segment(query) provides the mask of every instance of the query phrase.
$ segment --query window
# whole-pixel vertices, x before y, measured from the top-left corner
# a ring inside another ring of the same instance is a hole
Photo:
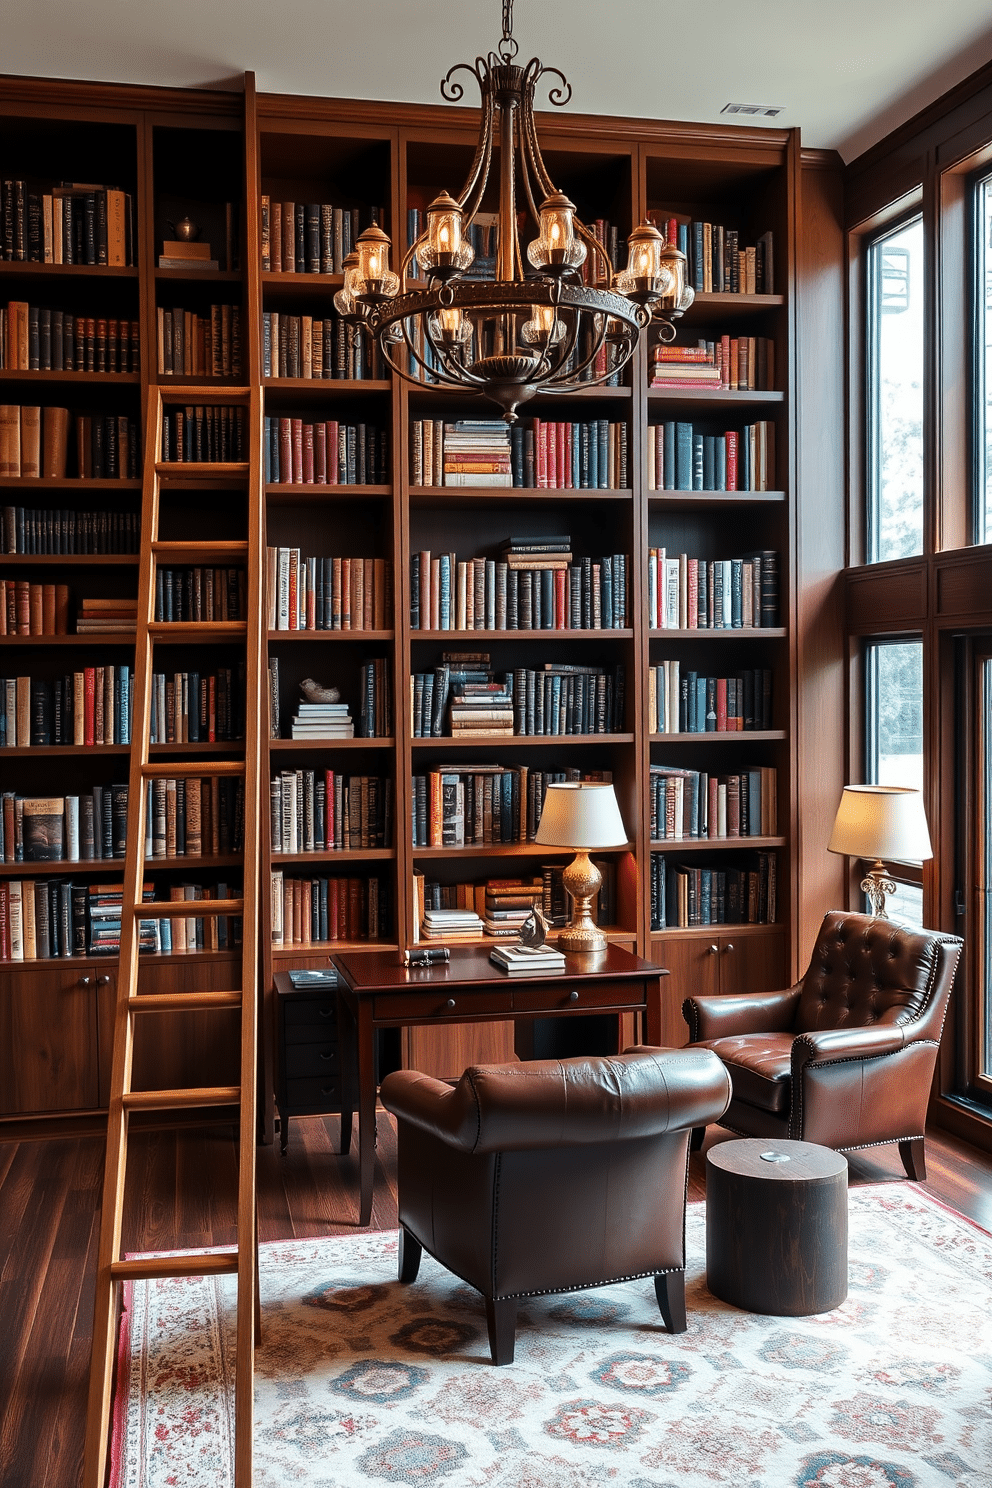
[[[868,463],[867,556],[870,563],[921,554],[923,547],[923,232],[921,216],[870,242],[867,254],[868,295],[867,316],[867,435]]]
[[[973,223],[976,279],[975,284],[975,344],[976,486],[975,541],[982,543],[992,540],[992,175],[976,182]]]
[[[923,788],[923,648],[921,640],[870,642],[865,653],[866,783]],[[897,885],[897,892],[889,897],[886,907],[890,919],[916,926],[923,926],[922,864],[887,863],[890,875]]]
[[[978,752],[976,834],[975,916],[973,921],[978,943],[975,963],[979,982],[977,1044],[974,1082],[986,1096],[992,1097],[992,657],[987,649],[978,658],[978,690],[977,705],[978,725],[976,736]]]

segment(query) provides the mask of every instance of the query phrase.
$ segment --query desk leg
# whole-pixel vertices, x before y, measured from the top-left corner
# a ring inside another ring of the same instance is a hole
[[[648,1045],[658,1047],[662,1042],[662,1034],[661,977],[656,977],[645,980],[645,1008],[643,1016],[644,1042]]]
[[[359,1225],[364,1228],[371,1220],[376,1140],[376,1091],[374,1061],[374,1031],[372,1027],[371,1008],[363,1001],[356,1013],[358,1056],[358,1124],[360,1191]]]

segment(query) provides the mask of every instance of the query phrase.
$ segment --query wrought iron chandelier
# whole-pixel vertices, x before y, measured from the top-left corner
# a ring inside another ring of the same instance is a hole
[[[398,275],[389,269],[390,240],[378,225],[364,231],[344,263],[344,286],[334,297],[339,314],[380,348],[387,362],[399,375],[418,386],[445,386],[480,393],[499,405],[508,424],[517,421],[516,408],[538,393],[561,392],[606,382],[629,361],[641,333],[655,317],[662,340],[674,340],[674,322],[692,302],[684,255],[646,222],[630,233],[628,267],[618,273],[601,241],[577,218],[575,205],[552,182],[539,148],[534,115],[535,86],[544,75],[559,79],[548,91],[551,104],[564,107],[572,93],[564,74],[532,58],[524,67],[516,63],[518,44],[512,34],[512,0],[503,0],[503,33],[497,52],[452,67],[440,85],[443,99],[457,103],[465,91],[453,75],[463,70],[473,74],[481,91],[480,134],[468,178],[457,199],[442,191],[426,210],[426,230],[408,247]],[[468,233],[483,204],[497,145],[499,191],[494,278],[464,278],[475,257]],[[528,242],[521,248],[521,217]],[[587,283],[581,277],[588,260]]]

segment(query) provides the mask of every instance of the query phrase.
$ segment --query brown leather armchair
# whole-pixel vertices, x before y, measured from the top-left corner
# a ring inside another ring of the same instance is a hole
[[[925,1179],[924,1131],[928,1100],[944,1018],[963,942],[956,936],[915,930],[865,915],[833,911],[824,917],[808,969],[801,981],[788,990],[739,996],[689,997],[682,1006],[693,1046],[715,1051],[730,1072],[734,1096],[719,1124],[742,1135],[808,1141],[842,1151],[896,1142],[908,1177]]]
[[[454,1087],[413,1071],[394,1072],[381,1082],[381,1101],[398,1119],[399,1280],[414,1281],[423,1249],[484,1296],[493,1363],[512,1363],[518,1299],[531,1295],[578,1290],[653,1275],[660,1311],[671,1333],[685,1331],[684,1224],[690,1128],[719,1118],[730,1099],[730,1082],[720,1060],[706,1050],[633,1049],[619,1056],[538,1061],[468,1069]]]

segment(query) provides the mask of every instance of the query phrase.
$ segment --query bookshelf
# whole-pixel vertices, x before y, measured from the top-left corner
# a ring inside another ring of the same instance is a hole
[[[497,416],[474,401],[385,377],[372,361],[357,364],[333,314],[345,217],[364,228],[375,211],[400,251],[412,213],[463,177],[475,145],[474,111],[272,95],[234,96],[14,80],[0,114],[3,167],[40,181],[112,179],[134,196],[135,267],[0,262],[0,298],[86,313],[99,306],[140,324],[140,373],[0,372],[0,399],[146,417],[143,398],[157,384],[175,403],[187,385],[259,388],[262,419],[312,427],[369,425],[382,433],[383,463],[362,481],[277,479],[265,463],[265,423],[246,461],[200,468],[158,462],[164,495],[158,539],[174,548],[191,538],[217,545],[247,542],[245,488],[260,492],[263,654],[278,664],[279,736],[263,737],[259,777],[263,1130],[272,1133],[274,975],[292,965],[322,966],[333,949],[402,948],[414,939],[414,874],[447,885],[532,874],[566,859],[523,841],[415,848],[411,828],[413,776],[467,764],[612,773],[630,842],[610,855],[615,881],[611,937],[669,966],[666,1039],[685,1039],[679,1008],[687,985],[723,991],[780,985],[794,957],[797,853],[797,537],[795,352],[798,140],[793,132],[592,119],[568,114],[546,120],[541,139],[549,169],[588,221],[615,225],[620,241],[648,212],[735,229],[749,246],[770,231],[775,239],[772,293],[703,291],[679,326],[678,340],[761,337],[773,346],[774,386],[735,391],[653,386],[650,343],[624,372],[622,384],[538,400],[521,412],[548,421],[623,424],[627,459],[623,484],[573,489],[564,484],[490,488],[415,483],[410,451],[416,422]],[[410,562],[421,552],[498,560],[503,541],[567,532],[577,557],[627,554],[627,610],[623,625],[533,630],[413,628]],[[467,738],[411,736],[409,679],[438,667],[445,651],[484,651],[495,674],[581,664],[624,671],[623,717],[610,733]],[[116,974],[113,960],[12,966],[4,1017],[8,1052],[46,1021],[41,989],[71,984],[80,1009],[61,1055],[45,1054],[15,1111],[98,1108],[106,1093],[106,989],[79,979]],[[649,623],[647,557],[653,547],[709,562],[778,553],[777,622],[749,630]],[[270,624],[264,592],[266,548],[390,565],[390,601],[366,629],[289,629]],[[744,839],[651,839],[651,766],[682,767],[717,776],[775,770],[776,830]],[[392,802],[388,841],[361,845],[286,850],[268,829],[271,780],[295,774],[376,780]],[[776,923],[651,928],[652,859],[725,872],[753,852],[775,853],[779,891]],[[654,488],[654,428],[687,423],[708,437],[765,423],[775,444],[774,479],[765,490]],[[650,711],[649,670],[668,662],[710,678],[759,668],[771,675],[771,713],[763,727],[725,732],[661,731]],[[271,874],[290,880],[358,880],[365,918],[354,935],[308,944],[272,941]],[[68,583],[73,596],[128,596],[137,592],[136,554],[0,554],[0,577]],[[0,637],[3,675],[72,673],[82,664],[127,662],[128,644],[112,637]],[[165,370],[158,346],[165,312],[182,312],[182,337],[225,305],[237,309],[241,383],[235,382],[231,314],[219,376]],[[130,745],[105,745],[80,756],[68,745],[12,751],[18,786],[41,791],[59,782],[124,780]],[[77,478],[71,468],[64,479],[0,480],[0,501],[138,512],[140,481]],[[513,1047],[508,1028],[404,1033],[395,1057],[442,1074],[456,1073],[470,1058],[502,1057]],[[330,254],[303,267],[288,268],[272,254],[273,203],[329,207]],[[337,687],[356,722],[356,737],[290,737],[303,679]],[[194,219],[219,268],[159,268],[167,235],[183,217]],[[365,664],[377,662],[388,697],[391,731],[369,739],[358,736]],[[244,652],[244,637],[219,620],[194,638],[202,671],[219,672]],[[237,756],[232,743],[172,740],[153,745],[150,754],[186,764]],[[154,959],[162,987],[190,986],[190,956]],[[160,1040],[174,1083],[189,1083],[198,1055]],[[233,959],[216,950],[201,956],[211,986],[232,987]],[[235,1056],[215,1026],[203,1053],[219,1080]],[[189,638],[156,632],[156,650],[180,652]],[[368,882],[377,880],[378,922],[368,935]],[[59,1086],[71,1063],[80,1077],[71,1099]],[[83,882],[104,869],[72,865]]]

